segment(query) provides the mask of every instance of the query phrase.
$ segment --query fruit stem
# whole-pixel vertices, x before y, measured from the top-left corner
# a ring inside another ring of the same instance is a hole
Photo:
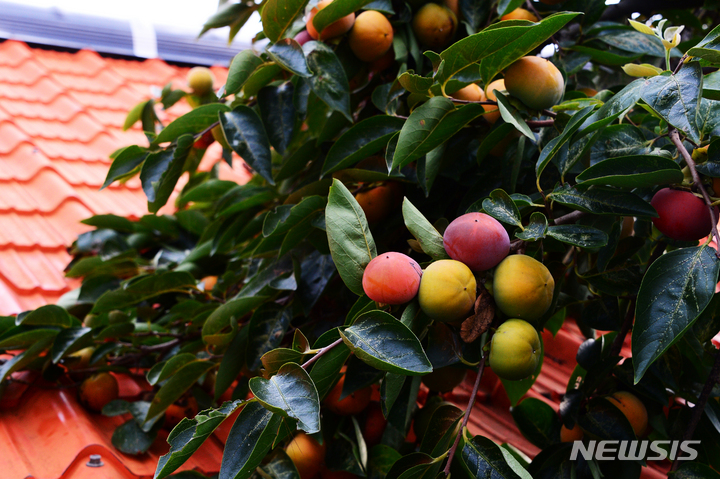
[[[448,457],[446,465],[443,472],[446,477],[450,475],[450,470],[453,459],[458,447],[461,435],[467,424],[476,399],[477,394],[484,370],[486,357],[484,354],[480,362],[478,372],[469,401],[465,411],[461,427],[456,436],[454,443],[448,453]]]
[[[717,384],[720,378],[720,350],[715,352],[715,358],[714,363],[707,380],[697,401],[692,409],[692,415],[684,434],[681,441],[687,441],[692,439],[695,430],[701,418],[713,387]],[[671,472],[676,470],[679,464],[676,456],[673,462]]]
[[[717,228],[718,219],[716,215],[716,212],[709,195],[702,182],[696,169],[695,163],[690,154],[685,147],[679,136],[678,130],[675,127],[669,126],[669,137],[674,144],[685,161],[691,173],[694,185],[700,192],[704,199],[706,204],[710,210],[710,217],[713,236],[716,242],[720,241]],[[720,258],[720,252],[716,251],[716,255]]]
[[[526,123],[530,128],[534,128],[549,127],[554,126],[555,121],[553,120],[555,119],[550,119],[546,120],[527,120]]]
[[[320,349],[318,353],[302,365],[302,368],[307,370],[307,368],[325,354],[336,346],[343,342],[343,338],[339,338],[339,339],[335,341],[329,345]]]

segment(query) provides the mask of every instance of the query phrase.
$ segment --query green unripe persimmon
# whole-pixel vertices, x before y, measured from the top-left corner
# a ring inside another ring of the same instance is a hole
[[[501,324],[492,338],[489,359],[489,364],[495,374],[502,379],[511,380],[522,380],[533,374],[542,356],[540,338],[534,326],[527,322],[520,319],[510,319]]]

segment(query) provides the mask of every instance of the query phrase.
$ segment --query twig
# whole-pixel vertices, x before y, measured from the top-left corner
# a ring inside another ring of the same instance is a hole
[[[610,356],[617,356],[620,352],[624,343],[626,337],[632,326],[635,315],[635,299],[631,299],[630,303],[620,331],[613,342],[611,347]]]
[[[705,383],[700,396],[697,402],[692,409],[692,415],[684,434],[683,433],[682,441],[686,441],[691,439],[703,413],[711,392],[714,386],[720,380],[720,349],[715,354],[715,358],[714,363],[707,380]],[[676,456],[671,468],[671,471],[675,471],[679,464]]]
[[[694,185],[694,187],[698,189],[702,195],[704,200],[710,211],[710,216],[712,232],[713,236],[717,242],[720,241],[720,237],[718,234],[717,226],[718,220],[714,206],[712,205],[712,201],[699,176],[696,169],[695,163],[690,154],[683,144],[679,136],[677,129],[671,126],[669,129],[669,136],[672,142],[673,142],[685,161],[691,173]],[[720,251],[715,251],[719,258],[720,256]]]
[[[310,359],[302,365],[302,368],[307,370],[307,368],[325,354],[336,346],[343,342],[343,338],[339,338],[339,339],[335,341],[329,345],[323,348]]]
[[[579,219],[587,215],[587,213],[579,210],[575,210],[565,215],[558,217],[551,221],[552,224],[557,225],[562,225],[576,222]]]
[[[464,416],[460,429],[450,450],[447,457],[447,462],[443,472],[447,478],[450,473],[451,464],[459,444],[460,438],[469,420],[470,414],[475,402],[481,379],[483,375],[486,357],[484,355],[480,362],[476,379]]]
[[[553,119],[550,119],[546,120],[527,120],[526,123],[530,128],[538,128],[554,126],[555,120]]]

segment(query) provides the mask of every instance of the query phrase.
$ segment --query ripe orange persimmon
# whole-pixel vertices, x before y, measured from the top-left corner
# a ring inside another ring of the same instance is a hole
[[[323,402],[327,409],[339,415],[354,415],[360,413],[368,406],[372,392],[371,387],[367,387],[354,392],[340,400],[345,379],[344,374],[339,381],[327,395]]]
[[[457,17],[450,9],[434,3],[428,3],[420,8],[413,18],[412,24],[413,30],[419,42],[428,47],[435,50],[439,50],[447,46],[453,39],[457,26]]]
[[[581,440],[583,438],[584,434],[582,430],[578,424],[574,424],[576,425],[571,429],[568,428],[563,424],[560,431],[560,438],[561,442],[572,442]]]
[[[344,34],[351,29],[355,20],[355,13],[349,14],[341,18],[324,28],[322,32],[318,33],[313,23],[313,20],[317,12],[328,6],[333,0],[322,0],[312,9],[308,17],[306,24],[307,31],[313,39],[329,40],[335,38]]]
[[[376,60],[385,55],[392,46],[393,40],[393,29],[391,23],[382,13],[372,10],[367,10],[358,15],[348,37],[349,46],[357,58],[363,61],[368,62]]]
[[[293,462],[299,474],[301,479],[310,479],[316,475],[320,470],[324,462],[326,445],[320,445],[314,438],[302,432],[295,436],[286,449],[287,454]]]
[[[357,193],[355,197],[365,213],[367,219],[369,223],[375,223],[382,220],[390,214],[393,209],[399,206],[402,201],[402,186],[397,182],[390,181],[382,185]]]
[[[648,416],[647,409],[637,396],[627,391],[619,391],[605,398],[618,408],[626,417],[632,426],[636,436],[640,437],[644,435],[648,425]]]
[[[528,20],[533,22],[537,22],[538,18],[534,14],[527,10],[522,8],[518,8],[514,10],[501,17],[501,20],[505,21],[506,20]]]
[[[404,254],[395,252],[386,252],[372,259],[365,269],[362,280],[363,290],[372,300],[380,303],[393,305],[407,303],[415,297],[418,291],[422,274],[422,269],[416,261]]]
[[[79,400],[86,408],[99,413],[105,405],[118,398],[119,394],[119,387],[116,378],[107,372],[101,372],[89,377],[82,382],[79,389]]]

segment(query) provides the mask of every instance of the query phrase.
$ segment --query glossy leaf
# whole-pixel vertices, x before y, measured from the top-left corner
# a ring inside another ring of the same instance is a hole
[[[56,363],[69,351],[75,349],[77,344],[84,344],[83,341],[88,338],[93,328],[81,327],[78,328],[70,328],[61,330],[55,338],[51,351],[51,357],[53,362]]]
[[[372,1],[370,0],[348,0],[340,2],[331,3],[317,13],[313,19],[313,26],[316,28],[317,32],[321,32],[328,26],[337,20],[350,14],[355,12]],[[320,40],[327,40],[321,36]]]
[[[148,200],[148,210],[152,213],[156,213],[161,207],[165,205],[173,191],[182,173],[185,162],[193,146],[193,136],[186,134],[177,139],[177,146],[148,155],[142,167],[140,178],[142,186]]]
[[[215,386],[215,401],[217,401],[224,392],[228,390],[233,382],[238,376],[245,364],[246,350],[248,339],[248,327],[243,327],[229,344],[227,349],[220,363],[216,377]]]
[[[140,427],[135,419],[130,419],[115,429],[112,435],[111,440],[113,446],[121,452],[127,454],[137,455],[145,453],[152,445],[157,435],[157,431],[149,432],[145,431]]]
[[[266,303],[255,311],[250,320],[249,325],[246,364],[251,371],[257,370],[261,364],[261,356],[279,346],[292,319],[292,311],[287,308],[283,308],[276,304],[272,303]]]
[[[202,330],[203,340],[209,344],[218,345],[227,344],[232,338],[233,323],[236,325],[238,320],[264,302],[267,298],[260,296],[252,296],[231,300],[217,308],[207,319],[203,325]],[[231,327],[231,331],[227,330]]]
[[[309,434],[320,432],[320,405],[318,393],[312,380],[306,371],[297,364],[289,363],[280,368],[276,375],[268,380],[259,377],[251,378],[249,384],[251,390],[258,400],[269,410],[283,416],[298,420],[298,428]]]
[[[377,254],[376,246],[368,225],[364,212],[351,193],[339,180],[335,179],[331,188],[325,214],[326,227],[331,255],[341,277],[350,290],[358,295],[363,295],[362,278],[365,267]]]
[[[413,110],[400,131],[392,162],[392,169],[398,169],[421,157],[443,143],[472,120],[484,114],[484,110],[480,104],[469,104],[457,109],[451,100],[444,97],[433,97],[425,103]]]
[[[573,134],[583,126],[583,121],[590,117],[594,108],[590,106],[574,114],[560,135],[550,140],[546,146],[542,149],[535,168],[536,174],[539,180],[542,173],[548,164],[560,150],[571,138]]]
[[[345,343],[356,356],[371,366],[382,371],[386,371],[406,375],[423,375],[432,372],[432,366],[416,336],[404,325],[387,313],[380,311],[371,311],[358,317],[352,326],[340,332]]]
[[[687,331],[712,299],[720,270],[720,263],[712,248],[702,246],[691,248],[683,248],[664,254],[651,265],[643,278],[638,295],[632,341],[633,363],[635,371],[635,382],[640,381],[650,366],[655,361]]]
[[[650,204],[633,193],[625,192],[602,186],[594,186],[585,191],[578,190],[569,185],[557,187],[547,198],[565,205],[574,207],[582,211],[603,215],[637,216],[644,217],[657,217],[657,212]]]
[[[233,150],[270,184],[274,184],[271,172],[271,159],[270,144],[263,124],[260,118],[254,110],[241,104],[233,110],[220,113],[220,120],[226,139]]]
[[[496,91],[498,107],[500,114],[505,122],[512,125],[520,132],[532,141],[535,141],[535,137],[531,130],[525,121],[520,115],[516,108],[512,106],[505,95]]]
[[[608,240],[608,235],[604,231],[588,226],[573,224],[568,225],[549,226],[546,232],[547,236],[552,237],[562,242],[583,248],[599,248],[607,244]]]
[[[263,62],[252,50],[244,50],[235,55],[228,70],[228,75],[225,87],[225,94],[234,94],[239,91],[250,76]]]
[[[31,311],[18,314],[15,323],[16,325],[35,326],[58,326],[64,328],[72,327],[73,323],[71,318],[66,309],[56,305],[45,305]]]
[[[515,203],[509,195],[503,189],[496,189],[491,192],[488,199],[487,197],[482,204],[484,212],[504,223],[516,226],[523,228],[521,221],[521,215]]]
[[[231,109],[226,105],[221,103],[211,103],[213,104],[204,105],[197,107],[169,124],[159,133],[154,142],[156,144],[173,141],[185,134],[196,134],[201,132],[218,121],[218,114],[222,112],[226,112]]]
[[[697,125],[697,113],[700,103],[702,88],[702,71],[699,62],[691,62],[684,65],[677,74],[673,75],[668,72],[645,80],[641,95],[642,100],[646,102],[659,116],[682,132],[695,142],[700,142],[700,136]]]
[[[606,399],[601,397],[597,397],[588,402],[585,413],[578,418],[578,424],[588,433],[592,434],[600,439],[611,440],[634,440],[636,439],[633,429],[628,420],[618,407]]]
[[[186,364],[177,370],[157,392],[154,397],[146,416],[145,421],[150,421],[163,412],[172,404],[176,401],[204,374],[214,367],[214,363],[210,361],[204,361],[198,360]]]
[[[515,236],[520,239],[527,241],[536,241],[544,238],[548,227],[548,221],[544,214],[537,212],[533,212],[530,216],[528,224],[523,231],[519,231],[515,233]]]
[[[293,101],[293,88],[292,83],[287,82],[279,86],[268,86],[261,89],[258,93],[257,99],[261,118],[267,132],[270,143],[278,153],[283,154],[290,143],[293,136],[296,112]]]
[[[263,7],[261,15],[264,35],[272,42],[276,42],[283,38],[292,25],[296,18],[303,13],[307,0],[269,0]]]
[[[286,233],[292,228],[307,218],[325,209],[327,202],[325,198],[318,196],[307,196],[295,205],[281,205],[266,215],[263,225],[263,236],[267,237],[273,235],[278,235]]]
[[[512,409],[512,416],[523,435],[536,446],[542,449],[558,441],[561,427],[561,423],[555,410],[549,405],[543,401],[535,398],[526,398]]]
[[[267,52],[277,63],[290,72],[302,77],[311,77],[313,73],[309,68],[301,45],[293,39],[288,38],[284,38],[269,46]]]
[[[173,375],[184,366],[196,359],[195,355],[190,353],[181,353],[172,357],[165,361],[158,363],[150,369],[146,375],[146,379],[150,385],[154,385],[168,378]]]
[[[101,189],[105,188],[117,180],[122,179],[131,174],[143,163],[149,154],[147,150],[136,145],[132,145],[123,149],[113,160]]]
[[[343,342],[336,346],[325,353],[313,364],[310,372],[310,376],[317,389],[319,398],[322,400],[330,390],[335,383],[342,367],[350,356],[351,352]],[[322,335],[314,345],[314,349],[318,349],[329,345],[340,337],[337,329],[332,329]]]
[[[335,171],[350,167],[363,159],[376,153],[386,146],[390,138],[403,127],[404,121],[397,117],[382,115],[378,115],[363,120],[354,125],[334,142],[328,153],[323,166],[322,175],[325,176]]]
[[[402,210],[404,221],[407,228],[417,240],[425,253],[435,260],[449,258],[443,244],[443,237],[437,230],[406,197],[403,201]]]
[[[123,309],[159,295],[169,293],[184,293],[196,286],[196,281],[188,272],[171,271],[149,276],[140,279],[128,285],[124,288],[104,293],[96,302],[92,312],[97,314],[117,309]]]
[[[330,47],[322,43],[311,41],[303,44],[303,50],[306,55],[308,66],[315,74],[307,79],[313,92],[331,109],[340,113],[349,121],[353,121],[350,111],[349,83],[341,62]]]
[[[266,409],[258,402],[250,402],[241,411],[231,429],[227,439],[218,477],[220,479],[241,479],[249,477],[260,464],[262,460],[271,449],[278,434],[278,429],[282,421],[281,416],[274,414]]]
[[[642,155],[644,156],[627,156],[612,158],[599,162],[584,171],[575,178],[577,182],[589,185],[598,184],[626,188],[634,188],[651,187],[658,185],[680,183],[683,179],[683,174],[678,164],[673,160],[659,156]]]
[[[204,442],[227,417],[240,407],[243,401],[232,401],[224,404],[219,408],[200,412],[192,419],[183,419],[171,432],[167,439],[170,449],[168,453],[160,457],[153,479],[162,479],[178,469]]]
[[[692,48],[688,50],[687,55],[695,57],[699,57],[713,63],[720,63],[720,50],[718,41],[720,38],[720,26],[716,26],[707,34],[705,38],[698,43]]]
[[[469,474],[473,477],[496,477],[506,479],[533,479],[518,463],[514,468],[509,465],[506,456],[501,447],[489,439],[481,436],[476,436],[471,439],[463,442],[462,448],[460,455],[463,465]]]

